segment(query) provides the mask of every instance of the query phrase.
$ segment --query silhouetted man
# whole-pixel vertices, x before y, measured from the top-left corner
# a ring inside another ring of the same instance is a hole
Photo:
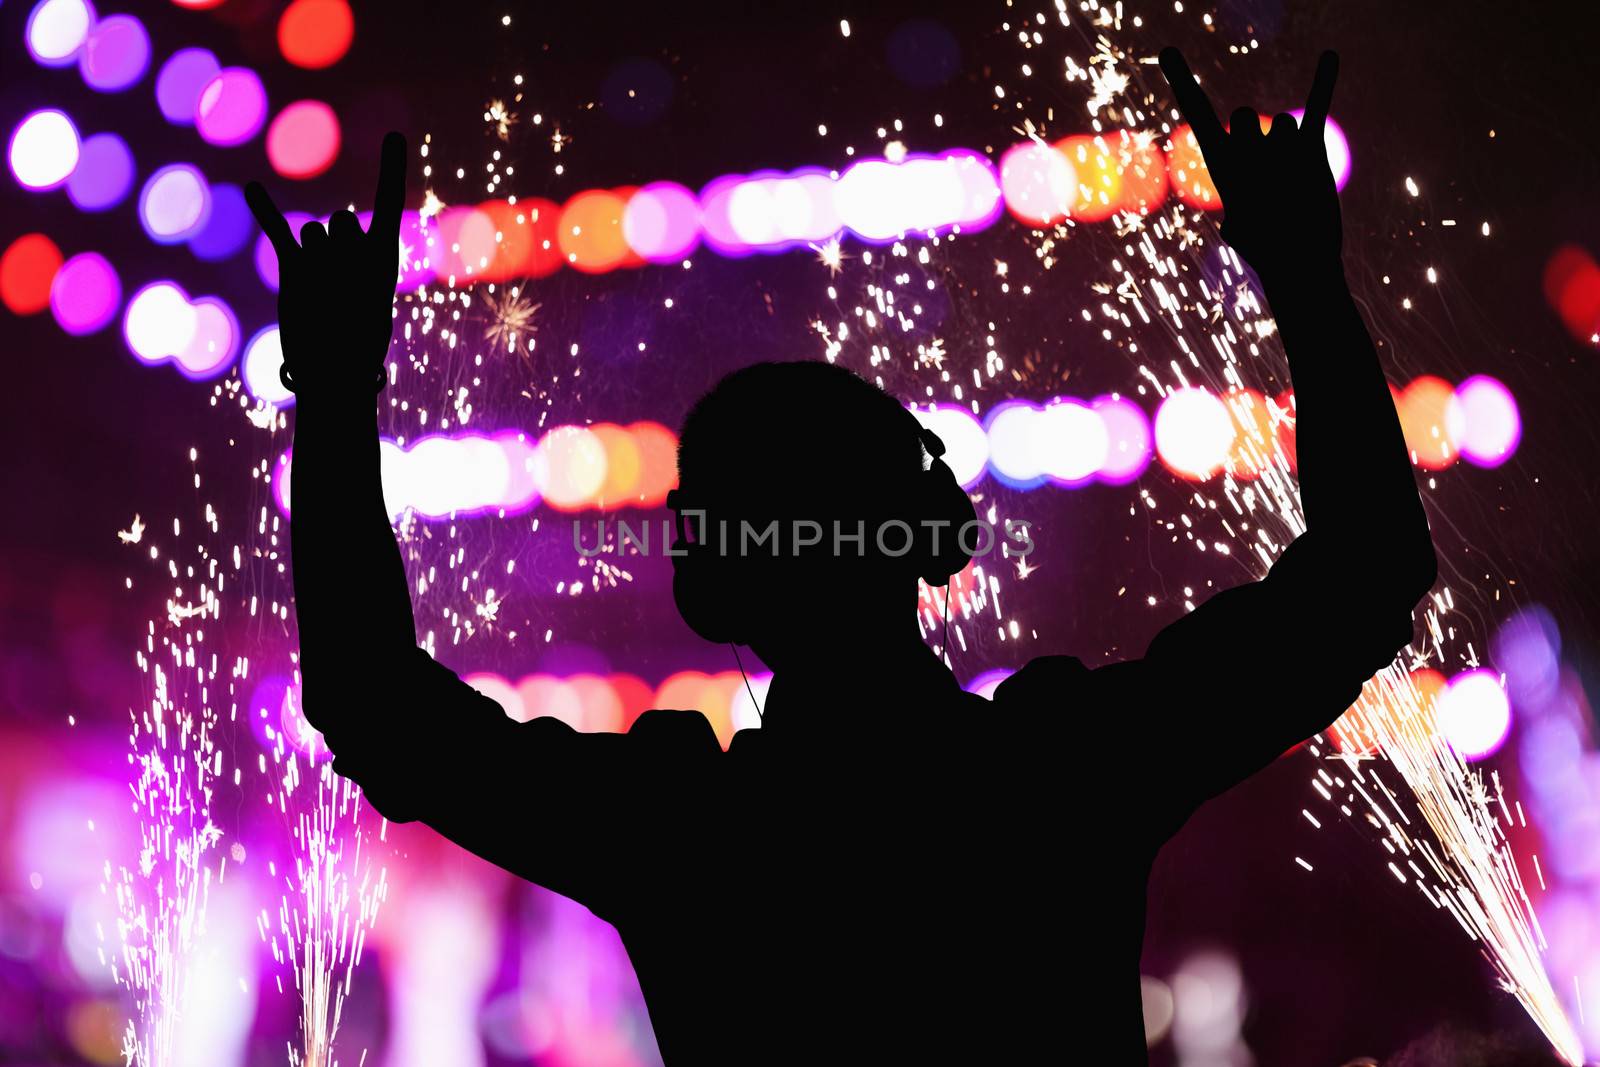
[[[374,397],[389,339],[406,150],[398,134],[386,139],[374,217],[367,235],[348,211],[303,228],[299,245],[259,185],[247,194],[281,261],[281,334],[297,400],[291,532],[306,714],[378,810],[393,820],[420,820],[494,863],[587,905],[618,928],[638,974],[663,1056],[671,1065],[881,1062],[1033,1063],[1102,1035],[1116,1064],[1144,1061],[1138,978],[1148,869],[1158,849],[1199,805],[1331,723],[1412,636],[1411,609],[1436,578],[1435,558],[1388,386],[1342,274],[1339,207],[1322,137],[1338,62],[1330,52],[1321,60],[1302,126],[1280,114],[1264,135],[1253,112],[1241,109],[1226,132],[1180,56],[1169,48],[1160,62],[1195,133],[1227,212],[1222,234],[1259,273],[1289,353],[1298,403],[1298,460],[1308,527],[1260,582],[1220,593],[1157,636],[1144,659],[1090,670],[1068,656],[1033,661],[999,687],[992,704],[966,693],[920,638],[914,615],[918,578],[943,585],[968,559],[949,531],[972,518],[972,506],[938,456],[943,446],[892,398],[840,368],[814,363],[756,365],[730,375],[694,408],[681,433],[674,595],[688,624],[708,640],[748,645],[775,671],[761,729],[739,731],[726,752],[697,712],[647,711],[626,734],[580,734],[551,716],[519,723],[418,649],[405,575],[382,497]],[[793,519],[869,530],[863,554],[794,535]],[[765,531],[778,521],[778,550],[723,547],[718,529]],[[880,549],[870,531],[896,521],[917,532],[903,555]],[[1249,652],[1249,683],[1230,665]]]

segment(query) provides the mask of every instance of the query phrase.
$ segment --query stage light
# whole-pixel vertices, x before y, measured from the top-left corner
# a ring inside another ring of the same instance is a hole
[[[267,131],[266,146],[268,158],[276,172],[287,178],[301,180],[312,178],[324,173],[332,164],[339,152],[341,139],[339,122],[332,108],[318,100],[303,100],[287,105],[272,121]]]
[[[677,458],[677,437],[670,429],[656,422],[643,421],[630,424],[627,428],[640,455],[640,471],[635,499],[631,503],[633,507],[652,508],[663,505],[667,494],[678,485]]]
[[[1249,479],[1257,477],[1273,466],[1276,449],[1276,429],[1264,396],[1255,389],[1233,391],[1226,395],[1226,403],[1235,428],[1235,438],[1228,454],[1227,467],[1237,477]]]
[[[24,33],[26,47],[35,60],[43,66],[59,67],[68,65],[76,59],[96,19],[94,8],[84,0],[40,0],[29,14]]]
[[[1083,222],[1101,222],[1117,212],[1121,197],[1121,174],[1117,159],[1101,137],[1088,135],[1073,135],[1058,141],[1054,147],[1072,165],[1076,178],[1076,189],[1067,213],[1074,219]]]
[[[1495,674],[1487,669],[1475,669],[1455,675],[1438,701],[1439,729],[1453,749],[1465,760],[1471,762],[1487,758],[1498,750],[1509,732],[1511,723],[1510,704]]]
[[[209,185],[196,167],[184,162],[165,166],[152,173],[140,192],[138,210],[141,223],[151,239],[162,244],[174,244],[199,234],[209,220],[211,201]]]
[[[1170,470],[1189,480],[1200,481],[1212,476],[1224,467],[1235,440],[1236,428],[1226,405],[1209,391],[1195,386],[1171,391],[1158,408],[1154,422],[1155,452]]]
[[[195,337],[197,330],[197,312],[182,289],[171,281],[159,281],[148,284],[137,291],[129,301],[124,316],[123,330],[128,346],[138,360],[147,364],[156,364],[171,358],[188,347]]]
[[[687,188],[672,182],[657,182],[643,186],[630,198],[623,212],[622,224],[625,241],[637,256],[654,263],[675,263],[689,256],[698,245],[700,237],[699,204]]]
[[[989,461],[989,441],[982,425],[966,409],[952,405],[937,404],[924,408],[911,408],[912,413],[922,425],[936,434],[947,448],[943,459],[962,488],[970,488],[982,478]]]
[[[729,214],[733,195],[746,179],[741,175],[724,175],[707,184],[699,194],[701,232],[706,244],[720,255],[737,258],[749,255],[753,251],[741,238],[733,227]]]
[[[1520,609],[1500,626],[1491,645],[1492,663],[1505,675],[1508,692],[1520,712],[1539,712],[1545,710],[1556,693],[1560,684],[1562,637],[1554,618],[1546,608],[1535,605]]]
[[[292,406],[296,395],[282,385],[279,372],[284,360],[279,329],[275,323],[258,331],[246,345],[241,363],[241,378],[250,395],[256,399],[280,407]]]
[[[1515,452],[1521,436],[1521,419],[1515,399],[1503,383],[1487,375],[1475,375],[1457,386],[1453,400],[1446,408],[1446,433],[1468,461],[1479,467],[1492,468],[1502,465]]]
[[[1046,144],[1030,141],[1011,147],[1000,159],[999,181],[1007,209],[1020,221],[1036,227],[1050,226],[1065,219],[1076,198],[1078,181],[1075,169],[1066,156]]]
[[[567,426],[553,430],[540,441],[533,461],[536,479],[547,504],[559,511],[575,511],[589,506],[605,482],[607,465],[606,452],[602,439],[585,427]]]
[[[1038,426],[1040,411],[1037,405],[1023,401],[1008,401],[995,408],[986,419],[986,430],[989,442],[990,466],[997,478],[1012,488],[1032,488],[1044,483],[1047,457],[1041,446],[1042,439]]]
[[[981,154],[967,149],[950,149],[943,154],[961,183],[963,191],[963,206],[961,217],[955,222],[962,228],[983,229],[997,220],[1004,210],[1000,176],[994,164]]]
[[[132,15],[116,14],[99,20],[90,31],[79,57],[80,74],[91,88],[105,92],[122,91],[136,84],[146,72],[150,59],[150,40],[143,24]]]
[[[578,194],[566,202],[562,210],[557,230],[558,246],[570,265],[586,273],[601,273],[623,265],[632,255],[623,235],[622,218],[628,199],[613,191],[592,190]]]
[[[224,183],[210,186],[211,209],[207,220],[202,228],[188,239],[190,249],[197,258],[209,262],[224,260],[236,254],[246,246],[255,230],[255,224],[241,190],[236,186]]]
[[[1324,134],[1324,144],[1330,168],[1335,178],[1336,189],[1342,191],[1348,183],[1352,168],[1349,144],[1342,127],[1330,116],[1325,119]],[[1303,119],[1304,109],[1296,109],[1290,112],[1297,124]]]
[[[1091,406],[1099,414],[1106,431],[1108,444],[1105,460],[1098,473],[1098,481],[1112,485],[1129,484],[1143,474],[1150,464],[1152,444],[1150,423],[1142,409],[1125,397],[1106,395],[1094,399]]]
[[[50,287],[50,305],[53,316],[64,331],[74,335],[85,335],[102,329],[116,317],[121,297],[120,281],[112,265],[99,253],[87,252],[68,259],[56,272]]]
[[[987,700],[992,700],[997,687],[1013,674],[1013,670],[1005,668],[996,668],[982,673],[970,681],[963,687],[966,692],[975,694]]]
[[[598,423],[588,427],[600,440],[605,452],[606,462],[604,480],[593,500],[593,505],[603,510],[612,509],[629,502],[636,496],[641,467],[639,450],[631,434],[621,427],[611,423]]]
[[[328,67],[339,61],[347,52],[353,39],[354,23],[352,12],[345,0],[295,0],[284,11],[278,23],[277,36],[280,50],[287,62],[303,68],[320,69]]]
[[[449,506],[434,514],[436,518],[452,514],[470,514],[481,511],[498,509],[506,500],[512,477],[507,453],[497,439],[473,434],[451,439],[452,471],[447,487]]]
[[[66,191],[69,198],[80,210],[92,212],[106,210],[119,204],[126,196],[132,185],[134,174],[134,161],[126,144],[116,133],[102,132],[90,136],[82,141],[77,165],[66,180]]]
[[[462,279],[480,277],[489,267],[498,251],[495,239],[496,226],[489,215],[475,207],[449,207],[436,216],[439,238],[437,247],[431,250],[431,259],[438,276]]]
[[[1586,250],[1577,245],[1567,244],[1557,249],[1546,264],[1543,276],[1543,287],[1547,302],[1560,318],[1571,335],[1580,342],[1589,342],[1600,330],[1600,267]]]
[[[1398,395],[1397,408],[1407,449],[1412,452],[1414,464],[1426,470],[1441,470],[1455,462],[1457,450],[1456,442],[1450,438],[1447,414],[1454,397],[1454,391],[1448,383],[1438,377],[1426,375],[1415,379]]]
[[[1042,465],[1045,474],[1057,485],[1075,487],[1087,483],[1104,467],[1109,455],[1109,433],[1098,413],[1088,405],[1072,398],[1058,398],[1047,405],[1035,418],[1036,447],[1042,450]]]
[[[181,373],[192,379],[206,379],[224,371],[232,362],[238,351],[240,331],[237,319],[229,306],[218,297],[208,296],[192,301],[195,327],[189,342],[172,355]]]
[[[497,504],[509,513],[523,511],[537,503],[539,496],[539,489],[534,472],[535,445],[528,440],[525,434],[517,431],[506,431],[494,436],[506,459],[507,479],[505,495]]]
[[[1169,185],[1167,161],[1153,136],[1123,129],[1114,134],[1117,140],[1112,151],[1116,154],[1119,179],[1114,209],[1144,216],[1159,206],[1167,199]]]
[[[263,233],[257,236],[254,253],[254,262],[257,273],[267,288],[275,292],[279,290],[279,268],[276,252],[267,236]],[[297,241],[301,228],[315,217],[304,212],[285,212],[285,219]],[[401,235],[404,237],[404,224]]]
[[[78,133],[70,118],[62,110],[44,109],[29,113],[16,127],[11,138],[8,151],[9,165],[18,182],[25,188],[37,192],[48,191],[65,183],[79,162],[80,142]]]
[[[190,125],[194,123],[202,90],[219,75],[221,67],[214,54],[205,49],[192,47],[177,50],[163,64],[156,77],[155,90],[158,107],[165,119],[173,124]]]
[[[780,207],[783,211],[782,226],[794,241],[808,245],[826,242],[838,234],[843,226],[835,198],[836,183],[830,175],[818,168],[794,172],[785,180],[779,198]]]
[[[16,315],[32,315],[49,307],[53,279],[64,261],[59,248],[45,234],[29,233],[19,237],[9,245],[0,257],[0,301]]]
[[[210,144],[227,147],[243,144],[257,135],[265,122],[268,109],[266,93],[258,75],[248,68],[231,67],[220,70],[202,89],[196,104],[194,123],[201,137]]]
[[[1167,164],[1172,186],[1183,203],[1206,210],[1218,210],[1221,206],[1221,201],[1212,182],[1197,140],[1190,126],[1185,124],[1177,127],[1172,133],[1167,153]]]

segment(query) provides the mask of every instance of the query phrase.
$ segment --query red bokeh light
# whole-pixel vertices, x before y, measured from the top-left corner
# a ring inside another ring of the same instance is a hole
[[[17,238],[0,257],[0,302],[17,315],[29,315],[38,313],[48,308],[52,282],[63,261],[62,253],[52,240],[40,233],[30,233]]]
[[[1546,264],[1543,280],[1545,299],[1556,312],[1569,332],[1578,340],[1588,342],[1600,329],[1600,266],[1585,249],[1569,244],[1558,248]]]
[[[337,157],[341,143],[340,125],[332,107],[320,101],[303,99],[286,106],[272,121],[267,132],[266,151],[273,168],[283,177],[299,180],[313,178],[325,172]]]
[[[339,61],[347,52],[353,39],[354,23],[352,12],[345,0],[294,0],[283,13],[278,24],[278,43],[284,58],[292,64],[309,69],[326,68]]]

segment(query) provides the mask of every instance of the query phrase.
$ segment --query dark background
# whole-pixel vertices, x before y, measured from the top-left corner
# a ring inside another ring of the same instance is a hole
[[[1346,260],[1393,380],[1490,372],[1510,386],[1521,406],[1525,436],[1515,460],[1496,471],[1456,465],[1424,488],[1448,582],[1476,606],[1478,648],[1513,603],[1543,602],[1560,620],[1570,660],[1593,681],[1600,624],[1593,473],[1600,388],[1593,349],[1570,339],[1543,299],[1540,274],[1554,248],[1571,241],[1600,251],[1593,81],[1596,18],[1573,5],[1257,3],[1217,4],[1215,33],[1163,3],[1124,37],[1149,54],[1168,39],[1184,47],[1220,105],[1298,106],[1319,48],[1338,48],[1344,63],[1333,111],[1351,140],[1355,169],[1345,193]],[[356,3],[356,45],[331,71],[299,72],[278,59],[272,29],[280,4],[232,0],[212,14],[129,1],[151,31],[156,58],[193,43],[260,70],[274,105],[304,95],[329,100],[344,122],[344,150],[329,173],[279,196],[282,207],[324,211],[369,197],[378,139],[389,127],[434,136],[435,189],[448,204],[485,197],[475,173],[495,146],[518,168],[509,191],[561,200],[580,190],[668,178],[694,188],[723,173],[846,163],[843,146],[880,154],[876,128],[902,117],[909,149],[1002,149],[1020,138],[1012,128],[1055,107],[1057,135],[1083,131],[1081,99],[1055,79],[1016,76],[1019,61],[1047,71],[1064,49],[1019,50],[1000,4],[838,6]],[[22,728],[56,731],[66,710],[117,729],[139,689],[132,658],[160,594],[115,535],[138,511],[154,528],[195,507],[189,448],[199,447],[208,501],[260,500],[228,486],[256,456],[239,413],[207,404],[213,387],[134,363],[115,330],[69,339],[49,318],[2,316],[0,351],[12,385],[1,427],[0,716]],[[1455,924],[1389,879],[1373,845],[1345,826],[1312,837],[1301,817],[1309,765],[1290,758],[1206,807],[1164,852],[1152,881],[1145,971],[1163,975],[1196,946],[1225,945],[1239,956],[1253,1002],[1245,1033],[1259,1064],[1338,1064],[1360,1054],[1382,1056],[1440,1024],[1534,1033]],[[692,268],[558,274],[534,287],[549,350],[583,341],[585,375],[547,398],[551,422],[651,418],[675,427],[689,403],[723,372],[756,359],[819,357],[812,320],[842,317],[825,295],[826,270],[805,252],[727,260],[701,251]],[[955,666],[963,677],[1058,650],[1094,660],[1132,655],[1178,610],[1178,586],[1244,576],[1202,573],[1128,512],[1133,486],[1004,496],[1040,529],[1042,571],[1006,591],[1026,638],[1004,648],[983,641]],[[1132,370],[1076,318],[1097,246],[1087,237],[1047,273],[1034,267],[1028,232],[1008,218],[940,254],[951,309],[943,332],[958,359],[980,357],[987,319],[1014,365],[1026,354],[1038,369],[1013,395],[1033,398],[1130,388]],[[207,148],[188,130],[153,121],[149,79],[128,93],[102,97],[65,72],[35,68],[18,46],[29,5],[0,6],[0,121],[7,129],[33,107],[61,105],[88,130],[118,129],[133,147],[141,176],[159,162],[195,158],[213,181],[270,177],[261,140],[228,152]],[[61,195],[34,196],[0,181],[0,244],[32,229],[52,235],[67,254],[94,247],[136,278],[174,277],[192,293],[225,293],[249,335],[276,315],[245,254],[214,266],[147,241],[129,209],[84,217]],[[731,667],[676,621],[663,568],[642,567],[633,586],[602,600],[524,596],[508,606],[518,620],[605,652],[613,667],[654,679],[674,669]],[[912,15],[941,22],[960,44],[959,66],[945,84],[924,88],[897,78],[886,55],[890,33]],[[657,115],[608,91],[607,77],[638,57],[671,75]],[[516,644],[446,655],[453,666],[535,671],[541,653]],[[524,75],[522,119],[502,146],[480,118],[486,100],[512,98],[512,74]],[[990,262],[998,257],[1027,273],[1038,291],[1026,302],[1000,296]],[[1138,803],[1138,754],[1077,752],[1062,760],[1128,758],[1128,803]],[[507,390],[495,414],[507,426],[536,416]],[[552,525],[528,552],[534,564],[566,550]],[[1262,43],[1251,56],[1228,56],[1249,25]],[[849,267],[838,279],[841,309],[859,299]],[[1158,464],[1141,481],[1183,490]],[[554,156],[549,136],[556,125],[570,141]],[[483,538],[514,541],[524,521]],[[657,314],[668,295],[683,313]],[[997,104],[996,81],[1016,91]]]

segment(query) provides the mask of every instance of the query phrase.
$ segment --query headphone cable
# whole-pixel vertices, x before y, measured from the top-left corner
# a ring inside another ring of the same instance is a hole
[[[734,655],[749,696],[758,716],[758,721],[763,720],[763,711],[753,692],[748,676],[744,668],[735,643],[729,642]]]

